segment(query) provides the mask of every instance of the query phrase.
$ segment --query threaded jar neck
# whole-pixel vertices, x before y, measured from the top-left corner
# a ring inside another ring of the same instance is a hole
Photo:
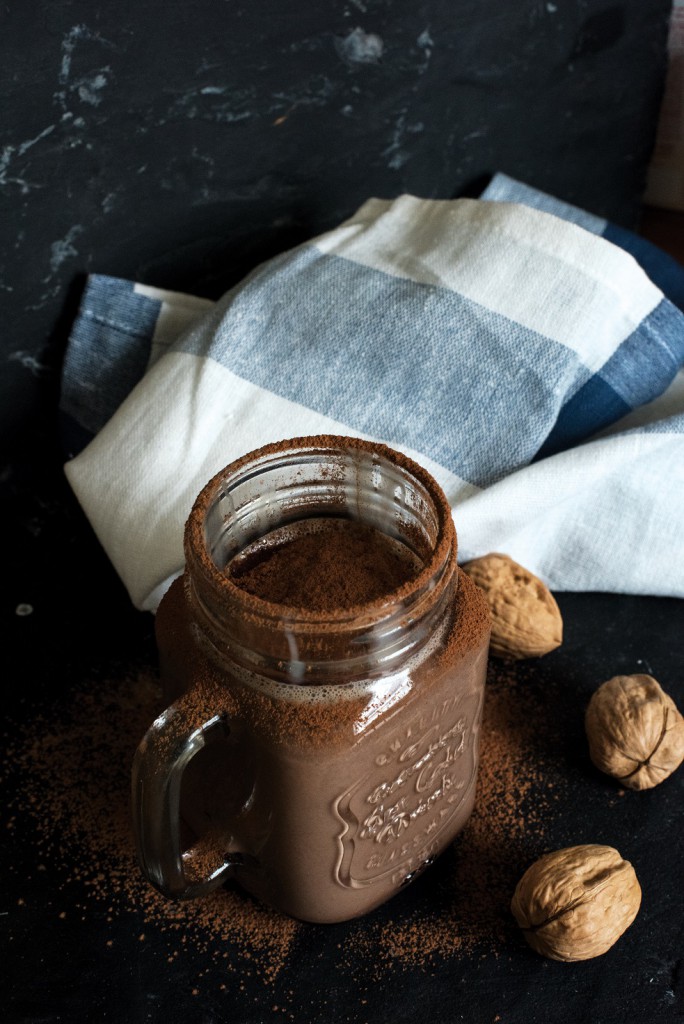
[[[387,446],[347,437],[314,436],[266,446],[229,465],[210,480],[196,500],[185,530],[186,592],[200,642],[213,661],[225,669],[231,662],[272,678],[303,684],[343,682],[395,672],[432,637],[455,593],[457,541],[450,509],[440,486],[421,466]],[[423,566],[414,577],[380,599],[346,608],[317,611],[272,602],[243,590],[225,573],[226,566],[247,547],[273,531],[312,518],[350,519],[371,527],[406,546]]]

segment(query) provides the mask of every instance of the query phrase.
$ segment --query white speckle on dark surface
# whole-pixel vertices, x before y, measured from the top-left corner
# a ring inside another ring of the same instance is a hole
[[[488,131],[487,125],[476,129],[472,131],[461,137],[461,142],[463,143],[486,136]]]
[[[17,605],[15,609],[15,614],[20,617],[24,617],[28,616],[32,614],[34,610],[32,605],[28,603],[22,602]]]
[[[61,88],[55,93],[53,99],[68,113],[68,97],[73,94],[81,101],[93,106],[99,105],[102,99],[101,92],[108,83],[112,72],[111,65],[95,68],[73,80],[72,77],[74,53],[79,43],[84,42],[96,43],[109,49],[113,48],[110,42],[84,24],[80,24],[72,27],[64,36],[62,41],[60,69],[58,75],[58,83]]]
[[[40,310],[53,299],[57,296],[63,293],[63,284],[58,282],[50,288],[46,289],[38,298],[35,302],[27,305],[25,310]],[[47,284],[55,276],[51,273],[42,279],[42,283]],[[51,372],[46,366],[45,372]]]
[[[113,190],[105,195],[101,202],[101,207],[104,213],[109,213],[114,209],[117,204],[117,190]]]
[[[306,80],[300,89],[273,93],[272,97],[275,102],[271,104],[267,110],[268,115],[277,115],[272,122],[273,126],[280,126],[300,107],[324,107],[335,92],[335,85],[325,75],[316,75]]]
[[[219,61],[208,60],[203,58],[194,73],[198,76],[224,67],[223,62]]]
[[[42,187],[37,183],[32,182],[23,177],[15,175],[9,173],[11,164],[15,156],[18,155],[18,147],[10,144],[4,146],[0,154],[0,188],[6,188],[7,186],[14,185],[18,187],[22,195],[28,194],[32,188]]]
[[[15,150],[15,147],[10,145],[5,145],[0,156],[0,174],[4,173],[8,168]]]
[[[78,43],[83,40],[90,41],[95,41],[111,47],[111,44],[97,33],[88,28],[85,24],[79,24],[72,27],[65,35],[62,42],[62,56],[59,75],[59,80],[60,84],[66,84],[70,77],[74,52]]]
[[[52,133],[55,129],[55,125],[51,124],[40,132],[38,135],[31,139],[27,140],[16,147],[17,156],[22,156],[25,152],[37,143]]]
[[[75,240],[84,230],[83,226],[74,224],[63,238],[53,242],[50,247],[51,254],[50,261],[50,267],[54,274],[67,259],[78,255],[78,251],[73,244]]]
[[[382,39],[378,34],[368,33],[358,26],[344,37],[335,37],[335,48],[339,56],[346,62],[350,64],[374,64],[379,62],[384,52],[384,44]]]
[[[226,86],[208,85],[189,89],[172,100],[165,115],[156,122],[159,127],[165,126],[170,121],[176,121],[180,119],[197,119],[221,124],[245,121],[254,117],[253,103],[255,96],[254,86],[230,89]]]
[[[31,372],[33,376],[37,377],[50,372],[50,367],[42,363],[32,354],[24,350],[18,350],[8,354],[7,358],[8,362],[17,362],[23,367]]]
[[[405,109],[400,113],[396,123],[391,138],[390,144],[382,151],[382,155],[389,158],[387,166],[393,170],[398,170],[405,165],[412,155],[407,148],[408,136],[419,134],[425,130],[423,122],[408,123]]]
[[[425,51],[427,57],[430,56],[434,47],[434,42],[431,36],[428,27],[417,37],[417,45]]]
[[[111,72],[111,68],[108,66],[99,71],[91,77],[80,79],[75,85],[80,99],[90,105],[95,106],[99,105],[102,100],[101,92],[108,83],[106,73]]]
[[[417,65],[417,70],[419,74],[423,74],[429,66],[433,50],[435,45],[430,33],[429,28],[426,28],[418,37],[416,41],[417,45],[423,52],[423,59],[421,63]]]

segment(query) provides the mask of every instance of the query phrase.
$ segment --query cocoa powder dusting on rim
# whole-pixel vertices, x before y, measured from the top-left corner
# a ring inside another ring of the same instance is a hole
[[[210,717],[212,704],[216,711],[219,691],[222,710],[249,722],[256,734],[266,737],[269,743],[297,746],[302,745],[309,749],[348,742],[353,725],[367,708],[368,697],[364,694],[350,695],[343,700],[326,700],[319,702],[290,702],[236,683],[230,691],[222,686],[220,675],[203,656],[199,656],[196,642],[187,627],[186,615],[182,603],[182,587],[178,585],[158,614],[158,621],[163,616],[167,641],[173,639],[172,658],[177,665],[193,666],[185,671],[197,681],[186,695],[185,713],[190,717],[178,726],[185,733],[188,721],[198,726]],[[457,567],[458,586],[453,619],[440,649],[435,654],[435,664],[450,666],[478,643],[489,625],[489,610],[481,592],[463,571]],[[335,683],[326,689],[334,697]]]
[[[169,962],[183,955],[184,948],[199,950],[228,972],[249,973],[271,984],[287,966],[299,929],[311,928],[261,906],[238,889],[224,888],[202,899],[174,904],[156,893],[143,878],[136,863],[130,824],[130,769],[133,751],[162,704],[156,675],[150,671],[131,678],[112,680],[75,695],[64,714],[12,732],[0,766],[1,777],[15,781],[19,793],[10,809],[9,827],[27,827],[27,817],[35,828],[36,861],[51,862],[63,877],[62,888],[78,883],[88,895],[82,913],[93,903],[111,919],[143,912],[143,930],[167,937]],[[490,665],[481,742],[481,759],[476,808],[463,833],[441,859],[424,905],[408,914],[392,914],[390,922],[370,918],[351,923],[341,960],[372,956],[377,972],[427,965],[436,960],[502,953],[514,929],[507,909],[521,867],[543,841],[545,819],[552,814],[555,794],[563,785],[560,767],[555,768],[537,742],[544,707],[525,682],[523,666]]]
[[[343,468],[335,462],[337,457],[356,451],[383,459],[407,473],[429,496],[436,518],[436,535],[434,547],[425,545],[425,538],[415,529],[405,530],[407,536],[412,535],[413,545],[423,564],[407,574],[392,595],[394,601],[402,600],[409,594],[429,583],[437,568],[449,558],[456,560],[457,540],[450,506],[443,491],[426,469],[405,455],[383,444],[346,436],[328,435],[315,435],[285,440],[266,445],[236,460],[209,480],[197,497],[185,526],[184,541],[186,564],[221,590],[228,581],[229,589],[240,595],[241,615],[249,617],[250,613],[262,614],[265,608],[279,607],[259,595],[235,586],[224,565],[217,565],[205,544],[206,514],[227,479],[233,478],[257,460],[294,452],[299,448],[308,452],[318,450],[331,459],[322,474],[329,479],[343,479]],[[344,606],[327,609],[331,622],[337,615],[343,623],[347,610]],[[321,612],[300,606],[299,617],[318,617]],[[386,597],[384,593],[376,599],[364,601],[365,611],[375,604],[384,605]]]

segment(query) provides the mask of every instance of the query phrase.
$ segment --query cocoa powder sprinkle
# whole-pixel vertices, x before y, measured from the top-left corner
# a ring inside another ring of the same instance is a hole
[[[462,833],[442,857],[440,886],[435,900],[409,922],[395,920],[377,927],[360,931],[356,940],[372,951],[381,971],[398,962],[413,966],[425,966],[439,959],[502,953],[515,932],[509,910],[511,895],[522,868],[543,845],[545,824],[552,814],[558,791],[566,784],[562,772],[551,763],[538,745],[540,723],[545,719],[540,702],[525,685],[525,669],[490,662],[481,739],[481,754],[475,809]]]
[[[143,879],[136,862],[130,825],[130,767],[134,748],[161,707],[160,687],[152,671],[95,685],[74,695],[62,716],[33,723],[30,729],[9,725],[0,771],[3,780],[13,781],[17,794],[8,810],[8,825],[35,830],[36,870],[47,863],[59,870],[63,888],[81,884],[88,898],[76,908],[86,918],[93,903],[108,920],[138,914],[131,926],[141,943],[152,933],[166,937],[170,964],[189,946],[206,954],[222,971],[252,974],[271,984],[287,967],[299,929],[310,928],[262,906],[240,890],[226,887],[196,901],[173,903],[163,898]],[[441,859],[434,894],[418,911],[392,914],[390,922],[371,917],[349,923],[342,958],[371,952],[378,972],[427,965],[438,960],[502,953],[513,929],[508,912],[510,896],[521,867],[543,844],[544,826],[563,783],[562,772],[546,761],[536,742],[541,705],[526,685],[521,666],[490,665],[481,742],[481,759],[476,808],[463,833]]]
[[[228,564],[226,574],[240,589],[274,603],[316,611],[347,609],[378,600],[417,575],[423,564],[406,546],[364,523],[341,519],[309,519],[275,531],[245,549]]]

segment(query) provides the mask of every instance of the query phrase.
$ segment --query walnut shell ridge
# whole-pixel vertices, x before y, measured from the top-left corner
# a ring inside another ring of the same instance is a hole
[[[639,790],[652,788],[668,777],[684,761],[684,720],[671,697],[666,694],[655,679],[645,673],[626,676],[616,676],[601,685],[593,695],[586,711],[585,722],[591,760],[602,771],[616,778],[626,787]]]
[[[462,568],[483,591],[490,608],[492,623],[490,651],[494,656],[515,660],[542,656],[561,645],[563,633],[562,617],[555,599],[544,583],[522,566],[506,555],[498,553],[491,553],[464,564]]]
[[[641,890],[633,866],[621,857],[617,850],[609,846],[590,844],[565,848],[543,856],[529,867],[518,883],[511,904],[511,909],[529,944],[537,952],[552,959],[569,962],[589,959],[605,953],[634,921],[641,903]]]

